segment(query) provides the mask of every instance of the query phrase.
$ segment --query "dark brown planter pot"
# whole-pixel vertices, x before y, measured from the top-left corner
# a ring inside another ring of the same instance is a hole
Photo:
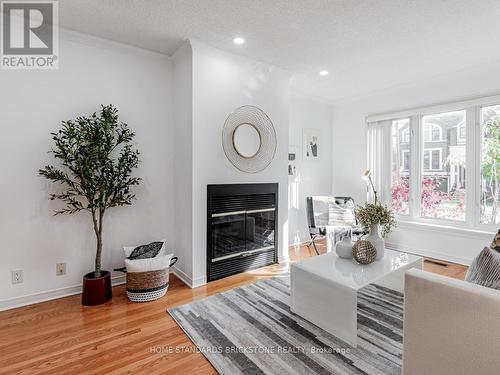
[[[104,303],[108,301],[112,298],[112,292],[110,272],[108,271],[101,271],[101,277],[95,279],[94,276],[95,272],[91,272],[85,275],[83,278],[82,305],[86,306],[93,306],[98,305]]]

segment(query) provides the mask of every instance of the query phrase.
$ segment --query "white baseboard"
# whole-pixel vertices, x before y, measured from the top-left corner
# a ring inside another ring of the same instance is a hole
[[[192,287],[192,283],[191,278],[182,271],[174,266],[171,267],[171,272],[184,283],[190,287],[191,289]]]
[[[425,249],[421,249],[394,244],[388,243],[386,241],[386,248],[399,251],[410,253],[421,256],[435,259],[442,260],[463,265],[470,266],[473,259],[471,258],[459,257],[444,253],[432,251]]]
[[[191,287],[194,288],[202,286],[207,284],[207,280],[206,276],[201,276],[203,277],[199,277],[195,279],[194,279]]]
[[[82,284],[75,285],[41,292],[34,293],[27,295],[0,300],[0,311],[3,311],[20,307],[65,297],[82,293]],[[122,285],[126,282],[124,274],[119,276],[115,276],[111,278],[112,286]]]
[[[193,280],[193,279],[186,274],[186,273],[179,269],[174,266],[174,267],[171,268],[173,274],[175,275],[188,286],[191,288],[194,288],[205,285],[207,282],[206,276],[199,277]]]
[[[280,264],[283,263],[285,263],[289,262],[289,256],[278,256],[277,262]]]

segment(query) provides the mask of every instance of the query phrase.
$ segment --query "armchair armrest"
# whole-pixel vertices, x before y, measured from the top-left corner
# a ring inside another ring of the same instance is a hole
[[[405,375],[436,374],[442,375],[473,374],[491,375],[499,373],[500,365],[500,291],[423,271],[412,269],[405,274],[404,341],[403,370]]]

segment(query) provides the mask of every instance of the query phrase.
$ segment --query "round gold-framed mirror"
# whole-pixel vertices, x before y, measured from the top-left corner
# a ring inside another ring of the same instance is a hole
[[[232,138],[234,147],[237,153],[241,156],[248,159],[256,156],[259,151],[261,147],[261,136],[259,132],[255,126],[251,124],[247,123],[242,123],[234,129]]]
[[[228,116],[224,125],[222,135],[222,144],[226,157],[238,170],[248,173],[256,173],[266,168],[273,161],[276,150],[277,142],[275,129],[270,119],[263,110],[254,106],[247,105],[238,108]]]

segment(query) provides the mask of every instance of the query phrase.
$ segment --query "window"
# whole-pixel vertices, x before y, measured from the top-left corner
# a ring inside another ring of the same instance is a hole
[[[466,135],[465,137],[466,128],[465,123],[462,123],[458,125],[457,132],[457,143],[460,142],[465,142]]]
[[[465,146],[465,141],[459,144],[451,136],[451,129],[457,129],[461,123],[465,124],[466,110],[427,115],[422,117],[422,124],[424,131],[424,141],[422,145],[423,160],[421,174],[422,186],[421,213],[422,217],[464,221],[465,217]],[[426,136],[426,128],[433,142],[440,140],[440,147],[435,146],[431,148],[426,147],[428,140]],[[442,137],[445,132],[445,138]]]
[[[496,231],[500,225],[500,95],[498,96],[405,111],[392,115],[386,114],[368,117],[367,147],[368,166],[375,178],[374,183],[380,199],[383,203],[390,205],[402,221],[420,222],[432,225],[444,225],[459,228],[467,228],[486,231]]]
[[[436,148],[432,149],[424,149],[423,156],[423,167],[425,171],[432,170],[441,170],[442,168],[442,149]]]
[[[424,141],[427,142],[437,142],[442,140],[442,129],[440,125],[434,124],[430,122],[428,123],[424,123]],[[428,117],[430,116],[425,116]]]
[[[441,160],[442,150],[440,149],[425,149],[423,155],[423,167],[425,171],[434,170],[440,170],[441,168]]]
[[[487,224],[500,224],[500,105],[481,107],[481,131],[480,176],[480,222]]]
[[[401,143],[409,143],[410,137],[409,126],[405,126],[401,132]]]
[[[403,150],[401,153],[401,171],[408,171],[410,168],[410,151],[408,150]]]
[[[409,150],[410,134],[409,128],[410,124],[410,118],[393,120],[391,124],[391,193],[392,207],[398,214],[407,215],[409,212],[409,180],[410,158],[410,148]]]

